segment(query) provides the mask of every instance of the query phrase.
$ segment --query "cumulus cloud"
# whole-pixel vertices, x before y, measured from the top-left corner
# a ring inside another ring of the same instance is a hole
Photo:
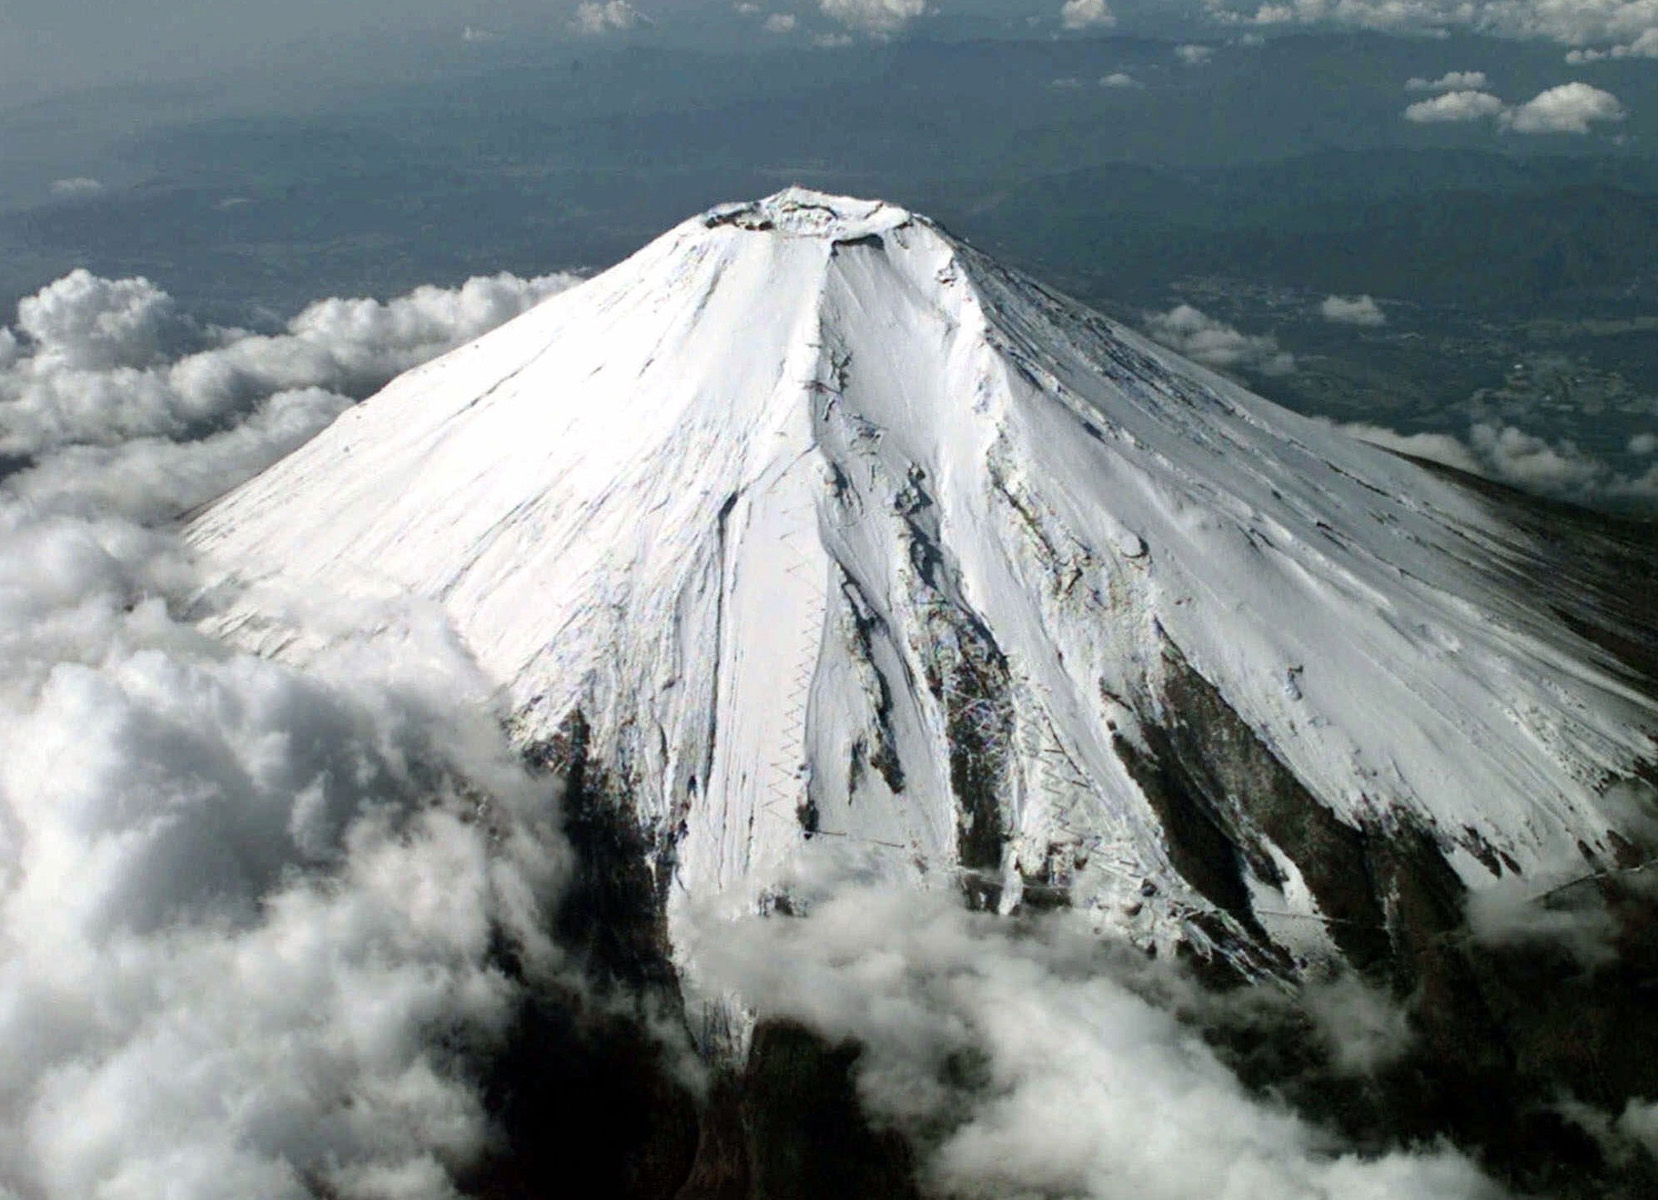
[[[1403,114],[1407,120],[1418,123],[1470,122],[1494,117],[1503,129],[1522,134],[1588,134],[1595,123],[1623,121],[1627,114],[1621,102],[1612,94],[1578,81],[1549,88],[1523,104],[1511,106],[1492,93],[1474,90],[1454,90],[1408,105]],[[1413,90],[1431,90],[1453,75],[1431,83],[1412,79],[1411,84],[1421,83],[1425,86]]]
[[[479,679],[418,616],[397,636],[347,639],[305,673],[223,650],[168,616],[189,577],[176,550],[133,529],[87,521],[34,521],[8,508],[0,564],[8,637],[0,777],[0,939],[0,1176],[30,1195],[296,1196],[438,1197],[489,1148],[493,1131],[470,1069],[504,1037],[521,984],[502,971],[490,947],[497,937],[552,965],[539,928],[562,861],[549,800],[522,773],[489,720]],[[487,794],[489,820],[472,815]],[[23,609],[33,627],[16,637]]]
[[[1644,432],[1630,437],[1627,447],[1629,453],[1640,456],[1650,455],[1658,451],[1658,435],[1651,432]]]
[[[1593,123],[1622,121],[1627,115],[1622,103],[1610,93],[1581,82],[1570,82],[1546,90],[1527,102],[1504,114],[1502,119],[1505,127],[1520,134],[1588,134]]]
[[[1267,375],[1284,375],[1296,370],[1293,355],[1280,349],[1275,338],[1269,335],[1247,335],[1189,305],[1182,304],[1164,313],[1148,313],[1145,318],[1147,331],[1154,340],[1197,362],[1221,370],[1252,371]]]
[[[1469,122],[1499,116],[1505,112],[1506,106],[1500,98],[1490,93],[1468,90],[1459,90],[1445,93],[1410,105],[1402,113],[1407,121],[1423,124]]]
[[[107,280],[78,269],[19,303],[16,328],[36,346],[36,359],[44,369],[95,370],[147,366],[160,356],[168,333],[179,329],[171,299],[144,278]]]
[[[1420,92],[1481,91],[1488,87],[1489,80],[1483,71],[1452,71],[1432,80],[1420,77],[1414,77],[1408,80],[1405,86],[1405,90]]]
[[[1091,28],[1110,28],[1116,24],[1115,15],[1104,0],[1065,0],[1060,16],[1063,28],[1070,30],[1079,30]]]
[[[1197,44],[1179,44],[1174,49],[1174,55],[1184,64],[1190,66],[1202,65],[1210,60],[1214,55],[1215,51],[1213,47]]]
[[[1588,454],[1568,438],[1553,442],[1510,425],[1476,421],[1463,438],[1447,433],[1404,434],[1376,425],[1359,423],[1340,426],[1348,433],[1392,450],[1433,461],[1528,491],[1570,499],[1646,502],[1658,497],[1658,464],[1640,473],[1621,472],[1607,462]],[[1638,453],[1639,436],[1629,445],[1630,453]]]
[[[1327,322],[1373,328],[1386,324],[1385,313],[1371,296],[1366,294],[1353,297],[1345,297],[1333,295],[1326,297],[1319,307],[1320,316]]]
[[[115,445],[138,437],[196,438],[278,392],[322,389],[359,399],[405,369],[471,339],[575,281],[568,275],[526,280],[509,275],[473,278],[457,289],[425,287],[388,302],[363,299],[331,299],[310,305],[274,336],[233,329],[204,329],[180,316],[168,295],[145,279],[105,280],[78,270],[19,304],[16,332],[0,336],[0,454],[32,455],[70,444]]]
[[[783,13],[773,13],[766,18],[763,27],[769,32],[782,34],[791,32],[796,28],[797,19],[793,14]]]
[[[331,611],[328,638],[301,669],[234,652],[197,631],[205,595],[187,554],[171,536],[118,514],[158,515],[234,482],[316,430],[348,401],[313,388],[252,398],[203,439],[30,443],[38,461],[0,486],[0,1111],[0,1191],[49,1199],[92,1196],[451,1198],[456,1179],[494,1149],[496,1131],[476,1083],[479,1064],[500,1050],[526,988],[560,968],[543,931],[567,861],[546,784],[527,775],[501,732],[490,689],[434,607],[411,602]],[[9,372],[72,374],[112,390],[161,370],[178,314],[151,284],[74,275],[25,302],[2,357]],[[300,350],[328,331],[332,370],[372,372],[447,343],[465,324],[518,307],[452,293],[446,319],[435,290],[411,305],[313,305],[283,337]]]
[[[1099,82],[1101,86],[1116,89],[1131,89],[1143,86],[1130,74],[1122,72],[1115,72],[1102,77]]]
[[[900,891],[866,883],[818,884],[798,897],[805,916],[708,922],[693,955],[708,984],[734,991],[763,1016],[800,1021],[832,1040],[855,1039],[863,1049],[856,1072],[860,1098],[875,1117],[910,1132],[920,1150],[922,1182],[931,1193],[967,1197],[1026,1196],[1202,1198],[1220,1196],[1396,1196],[1468,1198],[1498,1194],[1471,1162],[1452,1151],[1388,1152],[1366,1157],[1347,1151],[1273,1099],[1250,1094],[1193,1028],[1171,1016],[1166,993],[1185,991],[1174,972],[1094,934],[1069,913],[1022,925],[965,910],[951,896]],[[1359,1003],[1349,995],[1331,999],[1332,1019],[1349,1028]]]
[[[644,20],[643,14],[624,0],[589,0],[578,6],[572,19],[572,25],[579,32],[589,35],[600,35],[611,32],[632,29]]]
[[[821,11],[828,17],[852,29],[880,37],[889,36],[898,32],[926,12],[926,0],[819,0]]]

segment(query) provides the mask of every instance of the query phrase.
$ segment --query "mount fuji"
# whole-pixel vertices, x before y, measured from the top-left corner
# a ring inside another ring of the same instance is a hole
[[[1454,920],[1468,892],[1630,866],[1649,855],[1658,736],[1653,629],[1618,583],[1640,548],[1585,518],[1548,519],[1510,499],[1291,413],[1006,268],[905,209],[793,189],[690,219],[616,267],[394,383],[269,470],[192,516],[185,535],[236,594],[211,624],[240,645],[301,658],[325,634],[289,620],[273,591],[435,600],[501,693],[525,752],[572,774],[572,805],[610,823],[620,878],[639,891],[649,944],[693,977],[685,932],[698,906],[717,901],[755,912],[786,904],[788,868],[808,841],[845,843],[893,881],[962,889],[979,908],[1070,907],[1143,947],[1186,954],[1246,976],[1291,975],[1334,961],[1386,971]]]

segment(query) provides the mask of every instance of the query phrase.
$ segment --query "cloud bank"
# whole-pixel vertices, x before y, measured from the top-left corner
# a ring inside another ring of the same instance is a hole
[[[156,519],[210,498],[297,445],[344,409],[410,367],[455,348],[577,281],[571,275],[524,280],[507,274],[475,278],[452,290],[426,286],[394,300],[332,299],[311,304],[276,334],[202,327],[180,314],[167,294],[145,279],[105,280],[82,270],[60,279],[19,304],[15,331],[0,328],[0,455],[42,461],[13,488],[38,497],[43,490],[67,501],[78,492],[143,519]]]
[[[1249,1094],[1195,1030],[1171,1016],[1169,1001],[1188,987],[1178,977],[1060,915],[1029,925],[964,910],[952,897],[821,878],[804,891],[805,916],[707,922],[695,956],[710,983],[736,991],[763,1016],[800,1021],[832,1041],[854,1038],[864,1047],[856,1075],[860,1097],[874,1117],[908,1131],[920,1149],[922,1181],[938,1194],[966,1197],[1043,1196],[1208,1200],[1213,1197],[1489,1197],[1499,1192],[1466,1158],[1447,1150],[1393,1151],[1361,1158],[1269,1098]],[[1332,998],[1327,1011],[1347,1032],[1361,1007],[1348,996]]]
[[[554,281],[481,280],[450,292],[427,288],[395,302],[331,301],[310,307],[276,337],[198,329],[152,284],[75,273],[26,301],[0,343],[4,445],[34,462],[0,484],[0,1197],[336,1197],[371,1200],[439,1200],[496,1148],[497,1133],[478,1087],[479,1065],[500,1051],[526,990],[562,968],[543,932],[568,862],[548,786],[526,775],[500,730],[489,688],[434,607],[412,603],[335,609],[304,597],[326,639],[303,669],[236,652],[197,631],[212,605],[182,545],[146,521],[223,489],[313,433],[350,401],[313,383],[354,390],[518,311]],[[192,338],[212,345],[179,356]]]
[[[1460,30],[1510,37],[1551,41],[1577,49],[1570,61],[1594,61],[1602,57],[1658,54],[1658,6],[1651,0],[1316,0],[1204,0],[1210,13],[1222,23],[1265,26],[1319,25],[1405,33],[1439,33]]]
[[[1658,497],[1658,464],[1637,472],[1624,472],[1582,450],[1571,440],[1550,441],[1512,426],[1475,421],[1464,438],[1444,433],[1403,434],[1377,425],[1361,423],[1340,426],[1354,436],[1392,450],[1439,463],[1532,492],[1581,501],[1648,502]],[[1652,435],[1640,434],[1631,439],[1629,452],[1638,456]]]

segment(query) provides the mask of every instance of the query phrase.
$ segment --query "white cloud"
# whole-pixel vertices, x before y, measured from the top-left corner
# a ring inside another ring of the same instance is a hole
[[[1201,65],[1209,61],[1214,55],[1215,51],[1213,47],[1197,44],[1181,44],[1174,47],[1174,54],[1183,63],[1189,66]]]
[[[145,522],[161,522],[214,498],[303,444],[352,405],[349,398],[318,388],[282,391],[263,401],[233,427],[187,442],[148,436],[110,446],[76,445],[64,447],[6,481],[14,493],[42,509],[93,515],[115,511]]]
[[[1101,86],[1109,88],[1122,89],[1138,88],[1144,86],[1129,74],[1122,72],[1115,72],[1101,78],[1099,82]]]
[[[1283,375],[1295,370],[1294,356],[1281,350],[1271,335],[1247,335],[1189,305],[1181,304],[1165,313],[1146,313],[1146,330],[1154,340],[1199,363],[1221,370],[1244,370],[1269,375]]]
[[[1463,90],[1450,92],[1408,105],[1403,114],[1406,120],[1421,124],[1469,122],[1498,116],[1506,111],[1504,103],[1499,97],[1485,92]]]
[[[1511,426],[1500,427],[1487,423],[1478,423],[1470,430],[1470,442],[1477,456],[1495,477],[1524,487],[1547,491],[1583,491],[1595,485],[1606,469],[1603,464],[1586,456],[1570,441],[1552,443]]]
[[[1628,58],[1658,58],[1658,25],[1644,31],[1631,42],[1613,45],[1604,49],[1574,49],[1566,54],[1566,61],[1571,64],[1581,64]]]
[[[49,369],[104,370],[121,367],[144,367],[158,358],[169,333],[179,330],[171,298],[144,278],[107,281],[81,268],[19,303],[17,327],[36,346],[36,358]]]
[[[1622,121],[1627,115],[1622,103],[1610,93],[1581,82],[1570,82],[1546,90],[1527,102],[1504,114],[1503,125],[1520,134],[1588,134],[1593,123]]]
[[[1352,424],[1339,427],[1356,437],[1393,450],[1437,462],[1531,492],[1581,500],[1650,500],[1658,497],[1658,464],[1639,474],[1623,474],[1604,461],[1587,453],[1570,440],[1550,441],[1512,426],[1476,421],[1464,439],[1445,433],[1404,434],[1371,424]],[[1639,454],[1632,440],[1629,450]]]
[[[706,985],[737,992],[763,1016],[799,1020],[833,1041],[858,1041],[857,1092],[876,1120],[919,1132],[923,1191],[967,1198],[1065,1196],[1088,1200],[1122,1197],[1406,1196],[1465,1200],[1497,1191],[1464,1157],[1447,1150],[1394,1151],[1363,1158],[1344,1150],[1273,1099],[1250,1094],[1201,1037],[1150,997],[1198,995],[1171,969],[1097,936],[1081,918],[1064,913],[1021,925],[964,910],[951,895],[845,884],[792,895],[807,915],[708,922],[692,956]],[[1329,1028],[1358,1033],[1358,1058],[1384,1058],[1405,1032],[1395,1022],[1374,1019],[1375,998],[1345,994],[1323,1006]]]
[[[600,35],[611,32],[631,29],[641,23],[643,15],[625,0],[589,0],[578,6],[572,19],[572,25],[579,32],[589,35]]]
[[[1060,14],[1062,27],[1069,30],[1079,30],[1091,28],[1109,28],[1115,25],[1116,17],[1104,0],[1065,0]]]
[[[3,339],[12,349],[0,358],[0,453],[30,454],[72,443],[116,444],[136,437],[182,437],[203,431],[277,392],[319,388],[355,397],[363,396],[406,368],[469,340],[575,281],[568,275],[525,280],[508,275],[474,278],[455,290],[425,287],[390,302],[335,299],[312,304],[275,336],[236,330],[205,330],[178,315],[169,296],[144,279],[105,280],[82,270],[60,279],[19,304],[16,335]]]
[[[1481,71],[1452,71],[1432,80],[1420,77],[1414,77],[1408,80],[1405,86],[1406,91],[1424,91],[1439,92],[1462,91],[1482,91],[1487,87],[1489,82],[1485,73]]]
[[[1319,312],[1322,318],[1328,322],[1363,327],[1380,327],[1386,323],[1386,316],[1374,299],[1367,294],[1354,297],[1329,296],[1319,305]]]
[[[926,12],[926,0],[819,0],[821,10],[828,17],[852,29],[877,36],[888,36],[898,32]]]
[[[791,32],[797,27],[797,19],[794,14],[782,13],[773,13],[766,18],[763,27],[769,32],[783,34]]]
[[[85,177],[72,177],[54,180],[51,185],[51,190],[54,195],[65,198],[79,198],[99,194],[105,189],[103,183],[95,178]]]
[[[463,42],[470,44],[479,44],[491,42],[498,40],[499,35],[487,29],[468,25],[463,28],[462,37]]]
[[[1462,29],[1508,37],[1548,40],[1577,49],[1572,61],[1588,61],[1613,55],[1658,54],[1658,4],[1651,0],[1266,0],[1204,0],[1211,13],[1223,23],[1273,25],[1293,23],[1428,34]]]
[[[1395,452],[1438,463],[1474,474],[1481,474],[1481,464],[1463,441],[1452,435],[1437,433],[1418,433],[1406,435],[1384,427],[1362,423],[1354,423],[1340,426],[1343,431],[1359,439]]]
[[[21,338],[0,330],[5,416],[18,412],[14,389],[50,378],[65,406],[82,385],[117,412],[126,387],[142,409],[184,362],[220,387],[215,429],[202,437],[120,439],[92,426],[82,444],[29,439],[36,464],[0,483],[0,1116],[0,1194],[63,1200],[90,1196],[303,1197],[321,1192],[351,1200],[448,1200],[496,1136],[476,1070],[500,1050],[526,989],[562,967],[544,932],[567,859],[546,785],[527,776],[500,730],[490,688],[433,605],[294,600],[326,617],[327,637],[302,669],[231,651],[177,617],[216,602],[173,537],[115,514],[157,519],[242,479],[325,424],[348,400],[318,388],[270,393],[278,376],[329,375],[364,382],[518,312],[543,285],[500,277],[451,291],[424,289],[389,304],[343,300],[310,306],[279,338],[197,331],[152,284],[73,274],[20,305]],[[174,361],[171,339],[184,329],[217,343]],[[502,971],[501,947],[525,964],[522,976]]]
[[[1645,432],[1633,436],[1629,441],[1627,447],[1629,453],[1640,456],[1650,455],[1658,451],[1658,435],[1651,432]]]

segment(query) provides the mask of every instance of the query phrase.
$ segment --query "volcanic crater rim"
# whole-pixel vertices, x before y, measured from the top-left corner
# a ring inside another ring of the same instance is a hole
[[[771,232],[785,236],[843,242],[875,237],[916,221],[914,213],[884,201],[835,195],[793,185],[761,200],[724,204],[708,210],[703,220],[708,229],[728,225],[754,232]]]

